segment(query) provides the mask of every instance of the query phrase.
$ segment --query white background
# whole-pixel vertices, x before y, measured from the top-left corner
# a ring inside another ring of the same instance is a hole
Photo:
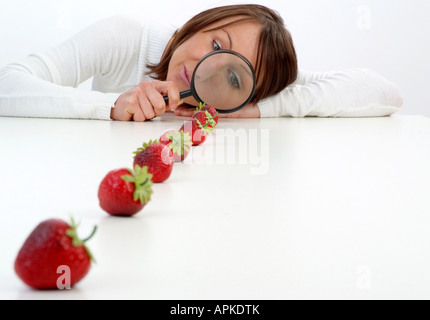
[[[254,2],[271,7],[280,13],[293,36],[299,60],[299,67],[309,71],[324,71],[357,67],[369,67],[399,85],[404,95],[405,100],[404,109],[398,114],[418,114],[430,117],[429,79],[430,65],[429,61],[430,53],[430,2],[425,0],[286,0]],[[100,19],[117,13],[149,15],[180,26],[191,17],[201,11],[214,6],[250,2],[255,1],[245,1],[133,0],[43,0],[39,1],[21,0],[2,0],[0,14],[0,66],[22,59],[31,52],[42,51],[68,38],[77,32]]]

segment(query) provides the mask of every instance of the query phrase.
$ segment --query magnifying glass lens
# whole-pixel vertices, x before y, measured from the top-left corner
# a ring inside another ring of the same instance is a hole
[[[183,99],[192,96],[199,103],[203,103],[213,106],[220,113],[229,113],[237,111],[251,101],[254,94],[256,83],[255,74],[251,64],[242,56],[235,52],[227,50],[219,50],[210,53],[202,58],[197,65],[192,76],[190,89],[180,92],[180,98]],[[163,98],[168,104],[168,96]]]
[[[239,107],[248,102],[253,95],[255,79],[254,73],[250,64],[240,56],[227,52],[222,52],[210,55],[201,62],[196,69],[194,75],[194,89],[196,94],[201,101],[216,108],[218,111],[227,110],[231,110]]]

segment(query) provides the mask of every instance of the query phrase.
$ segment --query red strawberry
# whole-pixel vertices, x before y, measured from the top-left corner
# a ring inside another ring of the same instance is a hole
[[[213,106],[204,104],[205,103],[200,103],[199,108],[198,106],[194,112],[195,113],[199,111],[208,111],[213,118],[214,122],[215,120],[215,125],[212,127],[215,127],[218,123],[218,113],[216,109]]]
[[[136,164],[134,170],[123,168],[110,171],[107,174],[101,182],[99,187],[98,194],[99,202],[101,208],[111,215],[124,216],[130,216],[137,213],[150,201],[153,190],[152,189],[153,182],[151,180],[152,174],[148,173],[146,166],[142,167]]]
[[[213,128],[216,126],[216,123],[214,119],[210,113],[206,110],[206,111],[201,110],[196,112],[192,115],[192,118],[199,120],[199,121],[203,126],[207,126]]]
[[[174,162],[172,150],[164,144],[160,143],[156,140],[154,141],[150,140],[148,143],[144,143],[142,148],[138,148],[135,152],[135,158],[134,156],[133,167],[138,164],[140,167],[147,166],[148,168],[148,172],[152,174],[152,181],[155,183],[159,183],[164,181],[169,178],[173,169]]]
[[[88,238],[84,240],[80,240],[77,235],[77,225],[72,218],[71,225],[60,219],[50,219],[40,223],[31,233],[26,240],[17,255],[14,266],[15,272],[24,283],[36,289],[56,289],[69,288],[85,277],[89,270],[93,259],[91,254],[85,244],[95,233],[96,227]]]
[[[160,143],[167,145],[172,150],[175,163],[176,162],[180,162],[184,160],[188,155],[190,151],[190,147],[192,146],[191,136],[183,131],[173,130],[169,130],[164,132],[160,138]]]
[[[191,137],[193,146],[199,145],[205,141],[207,135],[212,133],[213,128],[206,123],[202,124],[199,119],[200,119],[200,115],[196,114],[200,113],[198,111],[195,115],[197,115],[195,118],[193,115],[193,117],[189,119],[184,121],[184,124],[181,126],[180,130],[184,131],[184,133],[188,133]],[[204,119],[206,119],[206,116],[204,116]]]
[[[219,121],[218,116],[218,112],[213,106],[207,105],[202,108],[202,111],[208,111],[211,115],[212,116],[214,121],[215,121],[215,125],[214,128],[218,123]]]

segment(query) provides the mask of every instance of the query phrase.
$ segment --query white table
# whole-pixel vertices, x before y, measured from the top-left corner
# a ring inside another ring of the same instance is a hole
[[[155,185],[152,201],[136,216],[129,218],[110,217],[99,206],[97,196],[98,185],[106,173],[113,169],[131,166],[133,151],[145,141],[159,137],[163,130],[180,127],[182,118],[167,115],[147,123],[49,119],[0,118],[0,236],[0,299],[355,299],[430,299],[430,119],[419,116],[396,116],[388,118],[353,119],[282,118],[274,119],[221,119],[215,135],[194,150],[185,163],[175,164],[171,177],[164,183]],[[20,247],[33,228],[41,221],[52,217],[68,219],[70,215],[81,221],[80,234],[85,237],[96,223],[99,231],[88,243],[97,261],[86,277],[71,290],[37,291],[28,288],[14,273],[13,262]]]

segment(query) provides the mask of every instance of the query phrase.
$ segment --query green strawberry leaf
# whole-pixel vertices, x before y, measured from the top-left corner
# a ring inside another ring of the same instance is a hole
[[[122,179],[127,182],[135,182],[135,178],[132,176],[128,175],[125,175],[121,176]]]
[[[185,151],[189,152],[192,145],[192,140],[190,134],[187,132],[183,133],[185,132],[181,131],[183,136],[183,140],[184,150]]]
[[[205,136],[210,135],[208,134],[213,134],[213,128],[209,126],[205,126],[201,128],[202,131]]]
[[[135,187],[135,191],[133,193],[133,201],[138,201],[139,200],[142,204],[151,201],[151,195],[153,192],[152,187],[153,183],[151,179],[153,175],[147,171],[148,167],[146,166],[141,167],[136,164],[134,170],[127,169],[130,173],[130,175],[124,175],[120,177],[127,182],[134,183]]]
[[[205,136],[213,133],[213,127],[209,126],[209,124],[208,122],[203,125],[202,125],[200,121],[196,119],[196,123],[197,123],[199,129],[202,130],[202,131]]]
[[[147,142],[144,142],[142,146],[143,147],[137,148],[137,150],[132,153],[136,155],[143,151],[149,146],[153,144],[158,143],[159,141],[158,139],[152,140],[152,139]]]
[[[192,112],[195,113],[199,111],[203,109],[202,108],[207,104],[200,102],[198,107],[196,107],[196,109]]]
[[[206,110],[205,113],[207,120],[206,125],[209,126],[209,125],[213,127],[217,126],[216,125],[216,121],[214,120],[214,116],[213,116],[209,113],[210,112]]]
[[[140,167],[139,165],[135,165],[134,172],[134,176],[135,190],[133,196],[135,201],[139,200],[142,203],[148,203],[151,199],[151,195],[153,192],[152,187],[153,183],[151,179],[153,175],[147,171],[148,167],[146,166]]]
[[[186,134],[182,129],[181,131],[177,131],[171,132],[167,135],[167,138],[172,141],[169,145],[170,149],[171,148],[172,152],[180,156],[189,151],[192,144],[191,137],[188,132]]]
[[[90,240],[94,235],[97,229],[97,225],[96,227],[95,225],[90,235],[86,238],[82,240],[78,237],[77,230],[79,223],[76,223],[73,217],[71,217],[71,223],[70,228],[66,230],[66,235],[72,238],[72,245],[76,247],[83,246],[87,253],[90,258],[91,261],[95,263],[96,262],[93,255],[92,254],[88,247],[85,245],[86,241]]]

